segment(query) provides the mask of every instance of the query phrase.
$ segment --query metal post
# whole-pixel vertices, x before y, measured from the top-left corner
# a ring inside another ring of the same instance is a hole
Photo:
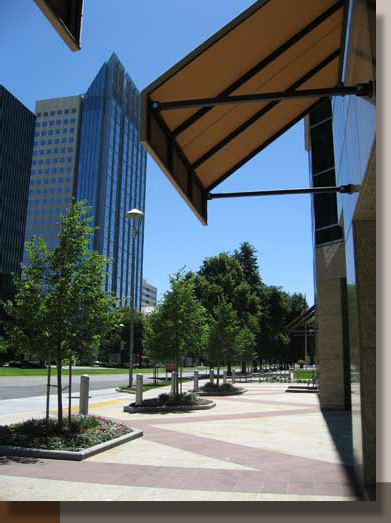
[[[194,370],[194,392],[198,392],[199,388],[198,379],[198,370]]]
[[[178,391],[178,373],[174,371],[171,374],[171,394],[172,396],[176,396]]]
[[[210,383],[213,384],[214,382],[214,370],[212,369],[210,369]]]
[[[305,369],[307,369],[307,326],[306,322],[304,326],[305,330]]]
[[[80,383],[80,387],[79,414],[84,415],[88,415],[89,392],[89,376],[87,375],[82,375],[81,378]]]
[[[236,378],[235,373],[236,372],[235,369],[232,369],[232,383],[235,383]]]
[[[130,330],[129,353],[129,387],[132,387],[133,381],[133,364],[134,342],[134,294],[135,262],[135,241],[137,234],[137,228],[135,224],[133,224],[132,231],[132,256],[131,279],[131,287],[130,310]]]
[[[141,374],[137,374],[136,379],[136,404],[137,406],[141,406],[142,402],[143,390],[143,375]]]

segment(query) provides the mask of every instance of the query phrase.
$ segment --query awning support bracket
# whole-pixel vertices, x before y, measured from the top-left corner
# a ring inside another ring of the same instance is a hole
[[[226,198],[246,197],[257,196],[270,196],[281,195],[304,194],[312,194],[331,193],[340,192],[338,193],[352,194],[360,190],[360,186],[349,184],[348,185],[334,186],[322,187],[289,189],[277,190],[271,190],[247,192],[219,193],[208,193],[207,200]]]
[[[208,107],[231,104],[246,103],[251,103],[263,101],[278,100],[332,96],[342,96],[353,95],[372,98],[375,88],[375,84],[372,80],[367,83],[360,83],[353,86],[347,86],[339,85],[338,87],[330,88],[313,89],[289,90],[278,92],[261,93],[245,95],[231,96],[221,96],[213,98],[209,98],[182,100],[166,102],[151,101],[151,110],[156,112],[179,109],[203,107]]]

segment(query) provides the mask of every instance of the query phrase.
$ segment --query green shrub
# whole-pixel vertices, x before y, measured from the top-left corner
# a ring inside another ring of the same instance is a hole
[[[132,431],[127,426],[110,421],[100,417],[88,416],[72,416],[70,426],[68,420],[64,420],[64,424],[61,430],[56,420],[50,418],[47,424],[46,419],[32,419],[24,422],[6,426],[0,426],[0,445],[7,445],[55,450],[66,450],[77,451],[118,437]]]

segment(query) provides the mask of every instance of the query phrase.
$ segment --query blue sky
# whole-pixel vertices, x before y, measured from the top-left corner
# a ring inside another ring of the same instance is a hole
[[[31,0],[2,3],[0,21],[0,82],[33,112],[36,100],[84,93],[103,63],[115,52],[140,90],[141,90],[254,2],[247,0],[85,0],[81,45],[81,51],[72,54]],[[313,273],[310,199],[309,195],[215,200],[208,203],[208,227],[203,227],[149,156],[147,167],[147,180],[144,267],[144,278],[158,288],[158,298],[168,287],[168,276],[182,266],[197,271],[204,258],[226,251],[231,252],[245,240],[256,248],[262,278],[266,283],[280,286],[288,292],[306,293],[308,303],[313,304]],[[304,124],[300,122],[219,186],[217,192],[240,191],[300,187],[308,187],[308,158],[304,148]]]

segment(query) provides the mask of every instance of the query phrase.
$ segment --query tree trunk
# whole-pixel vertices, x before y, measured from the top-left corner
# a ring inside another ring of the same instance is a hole
[[[231,362],[228,362],[227,365],[227,376],[231,376],[232,374],[232,366]]]
[[[247,362],[243,361],[241,363],[241,373],[246,373],[246,363]]]
[[[220,364],[221,363],[217,362],[217,389],[219,386],[219,378]]]
[[[58,424],[60,428],[61,430],[62,428],[63,420],[63,416],[62,393],[62,378],[61,355],[61,351],[59,348],[57,351],[57,385],[58,407]]]
[[[72,382],[72,356],[70,353],[69,360],[69,387],[68,406],[68,419],[69,429],[71,425],[71,402]]]

